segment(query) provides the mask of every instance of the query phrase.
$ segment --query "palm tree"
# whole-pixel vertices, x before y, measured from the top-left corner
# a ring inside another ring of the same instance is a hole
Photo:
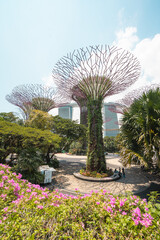
[[[146,166],[150,167],[154,164],[153,160],[156,161],[156,165],[159,166],[160,162],[159,150],[160,150],[159,144],[160,140],[160,89],[158,88],[155,90],[150,90],[142,95],[139,99],[135,100],[128,110],[129,111],[125,112],[123,117],[121,131],[123,138],[121,153],[125,163],[130,162],[136,158],[145,163]]]

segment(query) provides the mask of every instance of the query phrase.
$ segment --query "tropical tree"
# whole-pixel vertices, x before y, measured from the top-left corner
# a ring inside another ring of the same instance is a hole
[[[58,134],[59,134],[60,137],[62,137],[62,143],[61,141],[62,150],[68,151],[70,146],[72,142],[77,141],[83,142],[86,141],[86,128],[83,124],[79,124],[75,121],[73,121],[69,119],[64,119],[58,116],[55,116],[51,119],[53,119],[52,124],[52,132]]]
[[[49,153],[56,152],[59,147],[60,141],[61,143],[61,138],[59,135],[55,134],[48,130],[42,130],[29,127],[24,127],[19,125],[15,123],[11,123],[3,120],[4,121],[0,121],[0,162],[5,164],[5,160],[7,156],[11,153],[15,153],[19,154],[23,149],[27,149],[31,146],[35,147],[35,148],[39,149],[40,152],[42,152],[46,159],[46,160],[48,164],[50,160],[49,155]]]
[[[0,115],[0,120],[4,120],[9,122],[16,123],[20,125],[23,125],[24,124],[22,119],[21,119],[18,117],[12,112],[7,113],[5,112],[1,112]]]
[[[118,151],[118,148],[116,142],[116,137],[112,136],[108,136],[104,137],[104,150],[107,152],[114,153]]]
[[[68,151],[69,149],[70,144],[74,141],[81,140],[79,141],[84,142],[86,139],[86,127],[81,124],[79,124],[75,121],[73,121],[69,119],[64,119],[59,116],[53,116],[46,112],[45,112],[38,110],[33,110],[30,115],[28,120],[27,120],[25,124],[26,126],[35,128],[43,130],[49,130],[54,133],[60,135],[62,140],[60,146],[59,151],[63,150]]]
[[[135,159],[139,160],[139,161],[144,163],[147,167],[151,167],[155,164],[160,167],[160,144],[159,146],[160,140],[160,91],[158,87],[156,90],[150,90],[142,95],[139,99],[135,100],[128,110],[126,113],[125,111],[122,121],[121,131],[123,140],[122,143],[121,155],[123,159],[126,163],[131,162]]]
[[[103,100],[108,96],[121,92],[136,81],[140,73],[140,66],[138,60],[130,53],[117,47],[101,46],[90,46],[92,47],[74,51],[72,54],[69,54],[58,61],[53,70],[53,75],[55,82],[63,95],[71,96],[75,95],[84,100],[85,99],[88,112],[88,142],[87,165],[87,170],[91,171],[104,172],[106,171],[106,164],[105,160],[102,130],[102,114],[101,109]]]
[[[43,130],[50,130],[52,129],[53,121],[53,116],[51,115],[47,112],[46,112],[39,110],[32,110],[30,114],[28,119],[26,120],[25,125],[26,126],[36,128]]]

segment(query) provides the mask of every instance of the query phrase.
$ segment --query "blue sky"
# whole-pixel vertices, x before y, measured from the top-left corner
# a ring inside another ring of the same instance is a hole
[[[51,83],[51,76],[54,65],[60,58],[75,49],[91,45],[102,44],[107,44],[111,45],[114,42],[134,52],[137,57],[139,57],[142,67],[141,85],[149,81],[157,82],[160,75],[158,64],[160,60],[160,0],[114,0],[110,1],[106,0],[0,0],[0,95],[0,112],[18,112],[18,108],[6,101],[5,96],[11,92],[13,88],[21,84],[36,83]]]

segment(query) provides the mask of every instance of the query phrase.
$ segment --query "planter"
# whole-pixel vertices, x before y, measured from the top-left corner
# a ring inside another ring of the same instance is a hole
[[[73,173],[74,176],[79,179],[87,181],[96,182],[105,182],[114,181],[120,179],[120,178],[119,174],[113,174],[112,176],[108,177],[100,178],[88,177],[83,175],[79,173]]]

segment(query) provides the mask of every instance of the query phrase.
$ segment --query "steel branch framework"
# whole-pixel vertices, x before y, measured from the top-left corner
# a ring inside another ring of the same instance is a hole
[[[58,101],[58,97],[57,97],[55,89],[52,87],[45,86],[40,84],[29,84],[25,85],[20,85],[16,87],[12,90],[12,93],[7,95],[6,97],[7,101],[19,107],[25,113],[26,119],[31,110],[35,109],[45,111],[47,112],[56,107],[56,105]]]
[[[115,108],[114,112],[124,114],[125,110],[126,112],[127,110],[135,100],[141,97],[143,93],[147,93],[148,91],[152,89],[153,90],[158,89],[156,88],[160,88],[160,85],[158,84],[152,84],[147,86],[147,85],[137,89],[135,89],[131,91],[124,96],[125,97],[119,100],[120,101],[115,102],[115,104],[116,110]]]
[[[53,77],[55,82],[60,90],[62,95],[74,99],[78,98],[85,99],[89,97],[93,99],[97,99],[100,97],[104,98],[111,95],[116,94],[124,90],[132,84],[137,80],[140,74],[140,66],[139,62],[135,56],[131,53],[127,51],[120,48],[100,45],[83,48],[75,51],[63,57],[58,61],[53,70]]]

